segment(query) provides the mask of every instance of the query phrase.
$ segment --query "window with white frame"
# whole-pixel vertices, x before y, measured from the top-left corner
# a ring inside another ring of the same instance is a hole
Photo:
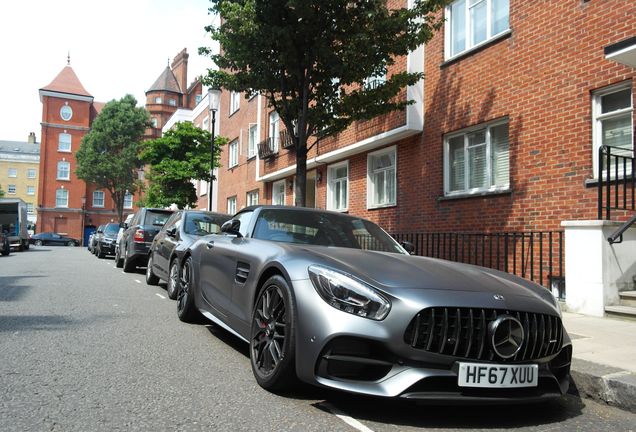
[[[176,106],[177,104],[177,103],[176,99],[172,99],[172,98],[168,100],[170,106]]]
[[[67,133],[60,133],[58,139],[58,151],[65,152],[70,152],[71,150],[71,135]]]
[[[622,156],[633,156],[633,130],[632,81],[613,86],[594,92],[592,100],[593,104],[592,110],[593,114],[593,146],[594,174],[598,177],[598,152],[601,146],[612,146],[611,153]],[[632,167],[627,167],[630,173]]]
[[[36,169],[30,168],[28,169],[27,170],[27,178],[32,179],[36,178]]]
[[[510,188],[509,173],[509,139],[508,124],[507,120],[479,126],[447,135],[444,140],[444,182],[446,195],[467,194],[481,192],[506,190]]]
[[[34,213],[34,204],[32,203],[26,203],[27,211],[27,213],[31,214]]]
[[[250,124],[248,132],[248,158],[254,157],[256,155],[257,143],[257,124]]]
[[[240,92],[231,91],[230,94],[230,109],[229,111],[230,115],[237,111],[239,109],[240,105]]]
[[[155,97],[155,104],[161,104],[162,102],[162,98],[160,97]]]
[[[7,188],[7,193],[10,194],[16,194],[16,185],[14,184],[9,184]]]
[[[232,196],[234,197],[229,197],[227,200],[227,213],[233,216],[236,212],[237,201],[236,196]]]
[[[68,207],[68,190],[66,189],[57,189],[56,192],[56,207]]]
[[[254,191],[247,192],[246,201],[248,206],[258,205],[259,196],[259,192],[258,190],[254,190]]]
[[[344,211],[348,210],[348,161],[329,166],[327,170],[327,210]]]
[[[229,169],[238,165],[238,157],[239,153],[238,144],[238,139],[234,139],[228,146],[228,158],[229,156],[228,164]]]
[[[70,180],[70,162],[63,161],[59,161],[57,164],[57,179],[60,180]]]
[[[157,128],[158,126],[158,119],[156,117],[152,117],[151,119],[151,123],[152,127]]]
[[[31,185],[28,185],[27,188],[27,195],[35,195],[35,186]]]
[[[104,207],[104,199],[105,195],[103,191],[95,191],[93,192],[92,205],[94,207]]]
[[[272,205],[285,205],[285,183],[286,185],[285,179],[274,182],[272,185]]]
[[[17,176],[17,169],[15,168],[8,168],[8,177],[12,178],[16,178]]]
[[[509,29],[509,0],[456,0],[446,7],[446,58],[453,57],[467,50],[484,43]]]
[[[268,137],[269,137],[272,143],[272,149],[274,152],[278,151],[279,138],[280,134],[280,127],[279,122],[280,118],[278,112],[274,111],[269,114],[269,133]]]
[[[386,70],[385,70],[381,72],[373,75],[365,79],[364,86],[367,89],[374,89],[378,87],[386,82]]]
[[[124,197],[123,208],[128,209],[132,209],[133,207],[133,196],[131,193],[127,192]]]
[[[396,204],[396,149],[395,146],[388,148],[368,154],[368,178],[367,197],[368,207],[371,208],[391,206]]]

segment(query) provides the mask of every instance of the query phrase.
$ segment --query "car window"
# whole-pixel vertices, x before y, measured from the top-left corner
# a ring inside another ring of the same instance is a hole
[[[106,226],[104,229],[104,233],[108,235],[116,235],[119,229],[119,224],[113,223],[110,224],[106,225]]]
[[[163,226],[172,214],[172,212],[168,213],[153,211],[146,211],[144,225],[148,225]]]
[[[220,232],[221,225],[229,219],[229,216],[225,217],[220,215],[211,215],[203,213],[187,213],[184,231],[188,234],[201,236]]]
[[[254,237],[260,239],[283,242],[316,245],[344,247],[350,248],[401,253],[405,253],[397,242],[372,222],[345,215],[300,210],[270,209],[263,209],[259,215],[254,232]]]
[[[52,233],[51,238],[56,239],[60,239],[61,237],[61,236],[57,234],[53,234]]]
[[[244,211],[234,216],[233,219],[238,219],[240,222],[240,226],[239,231],[244,237],[248,235],[247,231],[249,227],[253,215],[253,211]]]
[[[163,230],[167,230],[166,231],[170,229],[174,226],[179,226],[179,220],[180,222],[182,216],[182,212],[178,212],[171,215],[166,222],[163,227]]]

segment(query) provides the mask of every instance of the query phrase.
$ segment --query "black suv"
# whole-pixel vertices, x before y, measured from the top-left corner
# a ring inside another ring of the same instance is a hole
[[[167,220],[172,214],[173,210],[149,208],[141,208],[133,217],[129,224],[124,226],[124,231],[120,242],[120,246],[117,250],[120,254],[116,254],[115,258],[117,266],[123,266],[123,272],[133,272],[137,266],[144,266],[147,264],[149,248],[155,236],[163,226]]]
[[[119,224],[115,223],[109,223],[98,229],[93,238],[95,246],[95,255],[99,258],[103,258],[107,255],[115,255],[115,245],[117,236],[119,229]]]

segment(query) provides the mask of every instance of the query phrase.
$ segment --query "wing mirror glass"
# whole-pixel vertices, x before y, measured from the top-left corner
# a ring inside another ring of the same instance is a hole
[[[242,237],[242,235],[239,231],[240,227],[240,220],[236,219],[232,219],[222,224],[221,228],[221,232],[222,232],[238,236],[238,237]]]

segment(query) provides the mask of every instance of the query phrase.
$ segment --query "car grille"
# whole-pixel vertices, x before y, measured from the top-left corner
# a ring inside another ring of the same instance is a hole
[[[520,362],[543,358],[558,353],[562,347],[563,337],[563,326],[560,318],[552,315],[493,309],[436,307],[425,309],[419,312],[407,327],[403,340],[414,348],[434,353],[459,357],[472,360],[494,360],[508,362]],[[510,315],[519,320],[523,327],[525,337],[520,349],[514,357],[507,359],[500,358],[494,351],[488,337],[488,325],[501,315]]]

